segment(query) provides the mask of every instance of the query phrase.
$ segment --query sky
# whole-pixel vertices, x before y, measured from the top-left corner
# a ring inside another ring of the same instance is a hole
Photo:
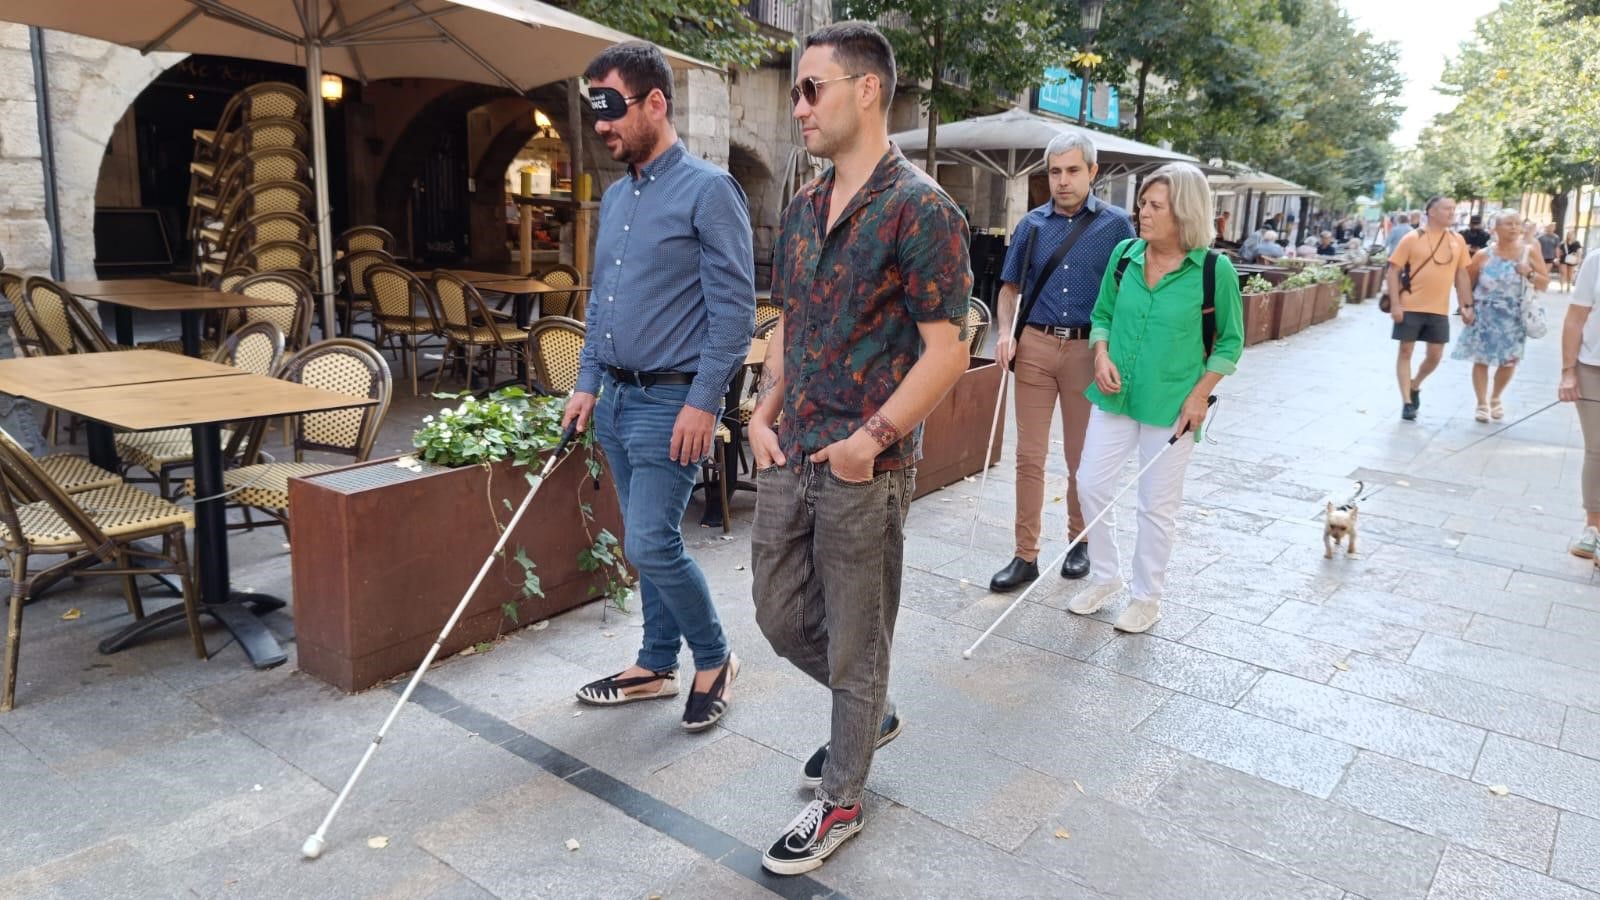
[[[1497,8],[1500,0],[1342,0],[1342,5],[1360,27],[1369,31],[1379,40],[1396,42],[1399,46],[1399,68],[1408,83],[1400,99],[1405,110],[1392,140],[1399,146],[1412,146],[1420,130],[1429,124],[1434,115],[1449,110],[1455,99],[1435,92],[1446,58],[1453,55],[1462,41],[1470,37],[1477,18]]]

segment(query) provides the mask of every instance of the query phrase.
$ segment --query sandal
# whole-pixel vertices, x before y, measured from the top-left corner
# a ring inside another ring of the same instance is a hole
[[[679,694],[675,671],[653,672],[650,676],[623,677],[621,673],[586,684],[576,692],[577,699],[583,703],[599,706],[611,706],[646,700],[672,698]],[[662,682],[655,691],[627,692],[631,689],[657,681]]]
[[[699,732],[716,724],[729,708],[730,699],[729,692],[740,671],[740,664],[736,656],[730,655],[708,692],[700,692],[691,690],[682,721],[682,727],[689,732]]]
[[[1489,412],[1492,419],[1498,421],[1503,419],[1505,414],[1504,407],[1499,399],[1494,399],[1491,404]]]
[[[1475,414],[1475,421],[1482,423],[1486,423],[1490,421],[1490,406],[1481,404],[1476,407]]]

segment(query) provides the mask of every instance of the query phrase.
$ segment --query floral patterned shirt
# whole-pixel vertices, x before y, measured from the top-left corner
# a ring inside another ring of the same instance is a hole
[[[831,229],[824,232],[835,174],[832,166],[799,192],[784,213],[774,269],[773,299],[783,305],[784,400],[778,428],[779,441],[791,467],[798,469],[807,455],[850,436],[888,400],[921,355],[920,321],[965,321],[972,284],[968,226],[959,208],[942,189],[892,145],[863,187],[857,192]],[[876,472],[912,466],[921,456],[921,425],[877,457]]]

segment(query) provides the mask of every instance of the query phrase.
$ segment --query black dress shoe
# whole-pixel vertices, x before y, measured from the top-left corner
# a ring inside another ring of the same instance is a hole
[[[1063,578],[1075,580],[1085,578],[1090,573],[1090,563],[1087,542],[1080,542],[1068,553],[1062,565],[1061,574]]]
[[[990,584],[991,592],[1003,593],[1011,591],[1038,578],[1039,574],[1037,563],[1014,557],[1011,562],[1003,569],[992,577]]]

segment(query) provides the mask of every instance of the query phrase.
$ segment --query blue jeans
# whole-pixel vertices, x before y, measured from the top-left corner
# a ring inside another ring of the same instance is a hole
[[[712,670],[725,664],[729,648],[702,571],[685,550],[680,525],[700,467],[679,465],[669,457],[672,432],[689,390],[689,385],[660,385],[644,388],[607,379],[593,414],[596,434],[610,466],[624,518],[624,553],[639,575],[644,623],[643,644],[636,662],[640,667],[659,672],[676,670],[683,642],[689,643],[697,670]]]

